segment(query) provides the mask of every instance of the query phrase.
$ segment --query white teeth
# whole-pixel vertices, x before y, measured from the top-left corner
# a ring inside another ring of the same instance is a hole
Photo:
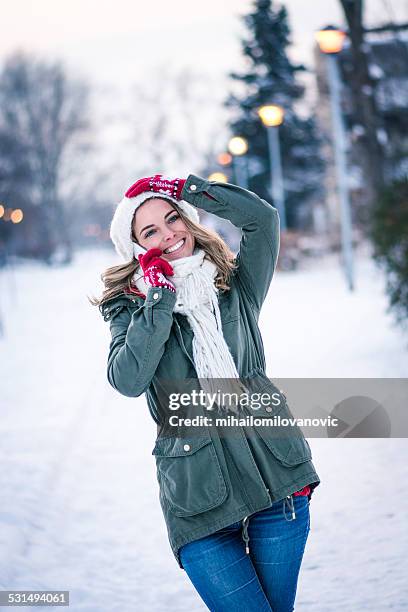
[[[167,254],[169,254],[177,250],[182,247],[185,241],[185,239],[182,239],[182,240],[172,247],[169,248],[164,251]]]

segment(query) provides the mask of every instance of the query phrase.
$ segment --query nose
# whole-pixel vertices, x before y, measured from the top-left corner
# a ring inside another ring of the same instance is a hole
[[[163,235],[163,239],[166,243],[167,242],[171,241],[174,237],[175,233],[169,228],[168,228],[164,231]]]

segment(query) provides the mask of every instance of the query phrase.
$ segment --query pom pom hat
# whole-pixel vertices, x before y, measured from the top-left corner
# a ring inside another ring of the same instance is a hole
[[[179,207],[188,218],[199,224],[199,216],[197,210],[187,202],[179,198],[185,182],[178,179],[173,179],[159,175],[152,178],[141,179],[129,188],[124,197],[118,205],[115,211],[110,228],[110,237],[115,247],[117,253],[126,261],[131,261],[133,258],[146,253],[146,249],[132,241],[132,225],[135,213],[139,206],[149,199],[156,198],[160,198],[175,204]]]

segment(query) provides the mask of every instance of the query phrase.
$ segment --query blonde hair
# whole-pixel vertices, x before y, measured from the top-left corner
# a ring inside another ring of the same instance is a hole
[[[171,202],[174,207],[195,239],[195,247],[202,248],[205,252],[205,257],[211,261],[216,265],[218,272],[215,278],[215,286],[219,289],[225,291],[230,291],[229,282],[232,274],[236,267],[236,259],[234,254],[222,238],[215,231],[193,221],[175,204]],[[133,257],[132,261],[107,268],[101,275],[101,279],[104,284],[105,288],[100,298],[92,297],[88,297],[90,303],[96,306],[100,306],[108,300],[124,292],[125,288],[131,291],[132,287],[132,278],[134,274],[140,267],[140,263]],[[132,223],[132,240],[137,242],[136,238],[133,231],[133,221]]]

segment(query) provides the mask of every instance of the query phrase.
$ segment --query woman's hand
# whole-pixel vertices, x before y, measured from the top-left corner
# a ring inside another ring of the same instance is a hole
[[[173,269],[169,262],[161,258],[162,250],[158,248],[150,248],[145,255],[138,255],[139,262],[143,271],[145,283],[149,286],[154,287],[164,287],[175,293],[176,289],[173,283],[165,277],[174,275]]]
[[[181,193],[185,183],[185,179],[177,178],[172,179],[172,178],[157,174],[157,175],[140,179],[128,189],[125,195],[128,199],[134,197],[144,192],[152,191],[158,193],[162,193],[171,196],[177,200],[181,200]]]

